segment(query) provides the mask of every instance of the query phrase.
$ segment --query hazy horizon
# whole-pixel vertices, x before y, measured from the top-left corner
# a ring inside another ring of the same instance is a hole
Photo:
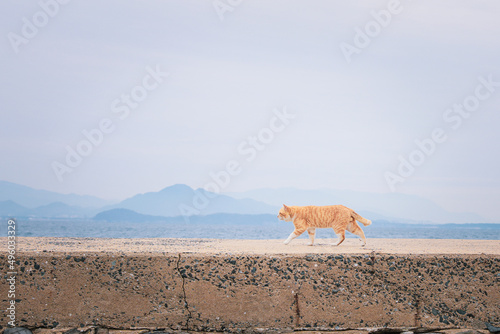
[[[152,1],[145,3],[127,0],[102,2],[49,0],[22,2],[10,0],[0,3],[1,90],[3,130],[0,134],[0,180],[45,190],[117,200],[181,183],[194,188],[218,188],[222,193],[247,191],[260,188],[339,189],[375,193],[402,193],[428,198],[450,212],[474,212],[497,222],[500,215],[500,156],[497,152],[500,135],[496,128],[500,120],[500,44],[496,43],[500,28],[496,13],[500,12],[500,3],[489,1],[474,4],[466,1],[361,1],[354,3],[319,1],[235,1],[221,8],[220,1]]]
[[[243,210],[240,214],[269,214],[274,216],[278,209],[284,203],[291,205],[326,205],[343,204],[355,209],[361,213],[368,214],[371,219],[392,221],[396,219],[406,223],[441,224],[499,224],[498,219],[490,219],[475,211],[448,211],[435,203],[423,197],[393,193],[381,193],[359,192],[343,189],[320,188],[316,189],[284,188],[262,188],[241,192],[215,192],[233,200],[254,200],[253,204],[246,207],[236,202],[231,205],[213,205],[212,201],[213,195],[207,194],[206,188],[195,188],[179,183],[117,199],[105,199],[101,197],[89,198],[55,198],[51,195],[44,199],[39,194],[27,193],[23,196],[24,191],[16,186],[26,187],[12,182],[12,187],[2,188],[3,183],[10,183],[0,179],[1,201],[9,199],[25,208],[30,215],[38,215],[37,209],[44,208],[49,204],[62,203],[78,208],[84,211],[73,211],[73,214],[85,215],[100,208],[104,212],[113,208],[127,209],[139,213],[155,216],[189,216],[234,213]],[[69,215],[69,210],[64,213],[56,210],[49,213],[45,210],[43,214],[64,215]],[[185,187],[194,192],[192,197],[186,198],[186,191]],[[80,195],[73,193],[53,193],[71,196]],[[167,203],[162,203],[159,199],[166,200],[165,195],[170,198]],[[8,188],[12,191],[12,197],[8,197]],[[39,191],[45,191],[45,189],[30,188]],[[171,196],[177,193],[177,197]],[[274,210],[269,211],[272,206]]]

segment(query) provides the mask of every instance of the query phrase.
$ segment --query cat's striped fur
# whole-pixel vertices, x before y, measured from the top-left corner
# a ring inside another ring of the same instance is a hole
[[[338,237],[338,241],[335,245],[339,245],[344,241],[346,230],[361,237],[363,242],[363,246],[366,245],[366,239],[363,231],[356,221],[356,220],[367,226],[371,224],[371,221],[362,217],[353,210],[342,205],[322,206],[289,206],[283,205],[279,212],[278,219],[294,223],[295,229],[284,242],[286,244],[303,233],[307,230],[310,238],[309,245],[313,246],[316,228],[332,228]]]

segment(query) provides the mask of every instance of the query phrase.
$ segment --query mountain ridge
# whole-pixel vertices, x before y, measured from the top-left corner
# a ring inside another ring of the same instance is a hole
[[[98,208],[112,203],[112,201],[108,201],[95,196],[71,194],[65,194],[44,190],[32,188],[27,186],[0,180],[0,201],[12,200],[18,204],[31,209],[56,202],[60,202],[72,206],[78,206],[92,208]]]
[[[0,217],[17,217],[40,218],[89,218],[95,215],[98,209],[91,209],[75,206],[71,206],[61,202],[54,202],[34,208],[27,208],[11,200],[0,201]]]
[[[181,215],[190,216],[207,215],[220,213],[237,214],[276,214],[282,204],[295,205],[323,205],[342,204],[352,208],[369,219],[375,219],[414,223],[488,223],[489,221],[475,213],[464,213],[448,212],[432,201],[417,196],[397,193],[372,193],[346,190],[330,189],[305,190],[292,188],[258,189],[236,193],[214,193],[200,188],[194,189],[184,184],[174,184],[160,190],[138,194],[113,203],[93,196],[57,193],[28,187],[5,181],[0,181],[0,216],[15,216],[57,218],[88,218],[111,209],[127,209],[143,215],[173,217]],[[89,206],[89,204],[102,204],[97,206]]]
[[[279,208],[262,202],[251,199],[236,199],[226,195],[210,192],[200,188],[193,189],[186,185],[177,184],[162,189],[156,192],[149,192],[135,195],[113,205],[108,206],[102,209],[107,209],[122,208],[132,210],[142,214],[159,216],[198,215],[204,215],[220,213],[256,214],[259,213],[275,213]]]

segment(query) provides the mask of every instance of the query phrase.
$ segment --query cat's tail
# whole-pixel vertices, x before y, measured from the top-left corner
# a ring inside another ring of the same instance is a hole
[[[361,223],[365,226],[367,226],[371,224],[372,223],[371,220],[366,219],[361,216],[355,212],[353,210],[351,214],[351,215],[353,218]]]

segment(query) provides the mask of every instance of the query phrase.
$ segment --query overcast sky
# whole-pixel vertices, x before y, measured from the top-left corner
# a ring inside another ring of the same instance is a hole
[[[498,128],[500,117],[500,3],[496,1],[303,1],[291,0],[149,1],[111,0],[107,1],[5,0],[0,3],[0,96],[1,102],[0,179],[42,189],[66,193],[88,194],[115,200],[181,183],[197,188],[207,186],[218,174],[221,191],[241,191],[264,187],[335,188],[384,193],[392,191],[423,196],[451,211],[472,211],[497,221],[500,214],[500,132]]]

